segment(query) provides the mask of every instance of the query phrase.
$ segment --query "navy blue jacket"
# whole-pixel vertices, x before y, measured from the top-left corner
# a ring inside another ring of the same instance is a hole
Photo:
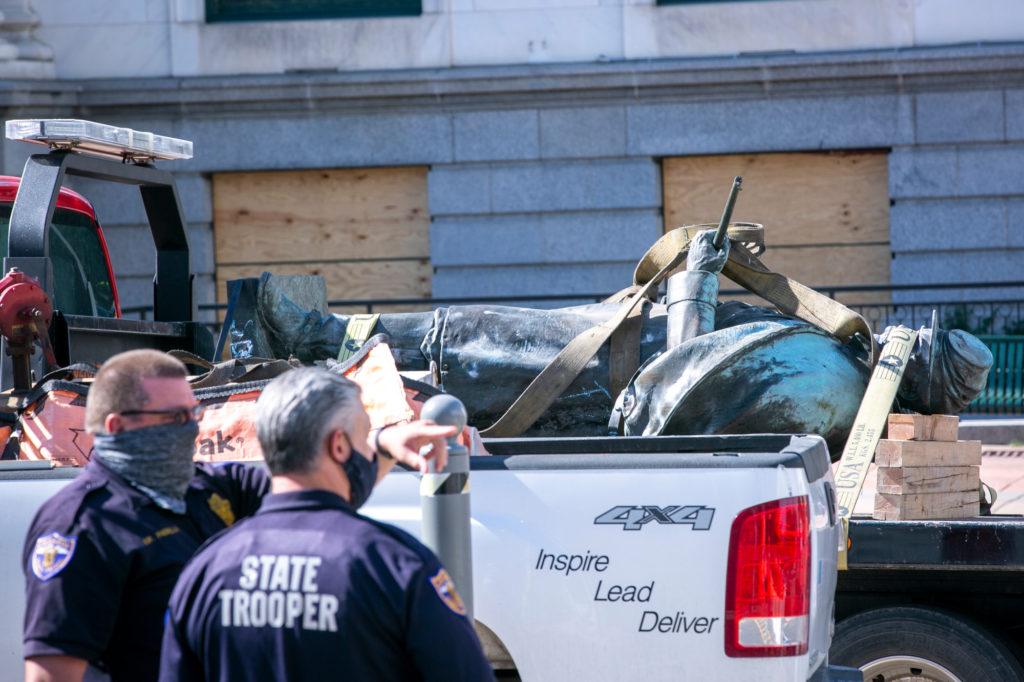
[[[270,485],[263,469],[239,464],[216,465],[200,464],[186,494],[187,514],[177,515],[156,505],[151,499],[94,459],[74,480],[45,503],[36,514],[26,538],[22,561],[26,582],[26,608],[24,624],[24,656],[65,655],[86,659],[110,674],[112,680],[155,680],[159,672],[159,655],[165,610],[173,587],[185,564],[207,539],[243,517],[253,514]]]
[[[163,644],[160,681],[169,682],[184,680],[363,680],[381,682],[404,680],[494,680],[493,673],[450,577],[430,550],[405,532],[357,514],[342,498],[321,489],[268,495],[258,513],[210,541],[186,567],[172,595]]]

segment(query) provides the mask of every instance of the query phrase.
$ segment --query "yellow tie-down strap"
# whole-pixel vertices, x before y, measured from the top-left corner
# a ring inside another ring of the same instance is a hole
[[[340,347],[337,358],[338,362],[344,362],[357,353],[372,333],[380,316],[379,314],[359,314],[350,317],[346,327],[346,332]]]
[[[871,377],[835,473],[839,518],[842,529],[839,548],[838,565],[839,571],[848,569],[849,522],[859,497],[878,442],[881,436],[904,373],[906,365],[917,338],[917,332],[899,325],[889,333]]]

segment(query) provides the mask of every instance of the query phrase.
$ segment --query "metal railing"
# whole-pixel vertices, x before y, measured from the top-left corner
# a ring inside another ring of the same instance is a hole
[[[874,330],[879,331],[888,325],[898,323],[914,328],[930,324],[932,310],[937,311],[940,324],[945,329],[962,329],[977,335],[999,334],[1012,335],[1024,335],[1024,301],[989,300],[958,302],[935,302],[848,304],[850,308],[860,313]]]
[[[334,299],[327,302],[329,309],[348,308],[358,308],[357,312],[369,313],[380,312],[381,307],[413,307],[423,310],[428,310],[447,305],[502,304],[555,303],[598,302],[608,297],[611,293],[574,293],[555,295],[520,295],[416,298],[348,299]],[[152,306],[135,306],[122,309],[123,314],[141,314],[143,320],[152,312]],[[200,311],[216,311],[225,310],[228,305],[220,303],[202,303],[198,305]]]
[[[879,331],[889,324],[899,323],[914,327],[930,324],[932,310],[937,310],[942,326],[961,328],[976,334],[1024,334],[1024,297],[1014,299],[942,300],[938,296],[927,302],[904,302],[882,301],[845,303],[864,317],[874,330]],[[535,295],[471,296],[419,298],[339,299],[328,301],[329,309],[368,313],[393,311],[430,310],[441,306],[493,304],[543,308],[599,302],[608,297],[612,292],[585,292],[575,293]],[[970,291],[1015,288],[1024,289],[1024,280],[1012,281],[923,284],[846,285],[815,287],[818,291],[832,298],[841,298],[850,294],[878,294],[879,298],[901,293],[951,291]],[[123,307],[123,314],[146,319],[151,313],[151,306]],[[752,294],[742,289],[724,289],[719,293],[722,298],[751,298]],[[197,306],[201,312],[225,310],[226,304],[204,303]],[[211,320],[210,325],[215,331],[220,326]]]
[[[1024,296],[1015,299],[971,300],[933,300],[926,302],[895,302],[889,301],[845,303],[863,316],[876,332],[891,324],[900,323],[914,328],[930,324],[933,310],[937,311],[940,324],[945,328],[960,328],[980,336],[993,351],[995,364],[985,391],[964,412],[971,413],[1020,414],[1024,411],[1024,304]],[[447,305],[501,304],[532,307],[549,307],[598,302],[610,296],[603,292],[529,296],[522,295],[371,299],[336,299],[328,302],[330,309],[370,313],[391,310],[428,310]],[[849,294],[877,294],[879,298],[890,298],[903,292],[969,291],[1024,288],[1024,280],[1018,281],[931,284],[923,285],[869,285],[818,287],[818,291],[834,298]],[[738,288],[720,291],[720,297],[753,299],[749,292]],[[125,315],[137,315],[144,320],[151,312],[151,306],[123,308]],[[219,311],[227,308],[225,304],[207,303],[198,305],[200,311]],[[209,321],[208,325],[216,337],[220,331],[220,322]]]
[[[1021,415],[1024,411],[1024,335],[1005,336],[983,335],[981,339],[991,351],[993,358],[993,365],[988,377],[986,387],[964,412],[978,414]]]

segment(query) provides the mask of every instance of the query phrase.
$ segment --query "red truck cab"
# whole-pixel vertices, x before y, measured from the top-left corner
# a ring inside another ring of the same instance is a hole
[[[65,187],[61,187],[53,216],[50,234],[50,254],[53,262],[54,284],[53,294],[55,307],[67,314],[114,318],[122,317],[116,284],[105,239],[93,207],[85,197]],[[7,256],[9,223],[13,204],[20,185],[20,177],[0,176],[0,255]]]

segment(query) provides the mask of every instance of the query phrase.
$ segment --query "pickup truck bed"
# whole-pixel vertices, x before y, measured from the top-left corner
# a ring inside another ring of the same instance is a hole
[[[523,680],[787,680],[824,679],[830,638],[838,538],[831,471],[824,442],[818,437],[746,436],[718,437],[610,438],[488,441],[490,455],[471,458],[475,615],[498,667],[515,667]],[[781,510],[783,520],[803,526],[794,536],[805,553],[792,566],[765,549],[763,571],[745,570],[738,586],[766,594],[792,576],[794,565],[806,571],[807,594],[802,615],[792,618],[741,620],[744,644],[750,645],[750,623],[759,636],[807,631],[806,647],[794,646],[783,655],[727,656],[727,598],[734,520],[742,514],[764,536],[787,541],[785,527],[772,525],[770,514]],[[0,553],[8,579],[0,589],[8,617],[0,620],[0,679],[17,679],[21,668],[20,628],[23,602],[20,556],[25,530],[39,505],[77,473],[72,469],[41,469],[40,463],[10,462],[0,472],[0,493],[7,504]],[[364,512],[420,536],[419,476],[397,471],[380,483]],[[752,508],[768,511],[766,516],[749,515]],[[801,506],[775,504],[779,500],[800,502]]]

